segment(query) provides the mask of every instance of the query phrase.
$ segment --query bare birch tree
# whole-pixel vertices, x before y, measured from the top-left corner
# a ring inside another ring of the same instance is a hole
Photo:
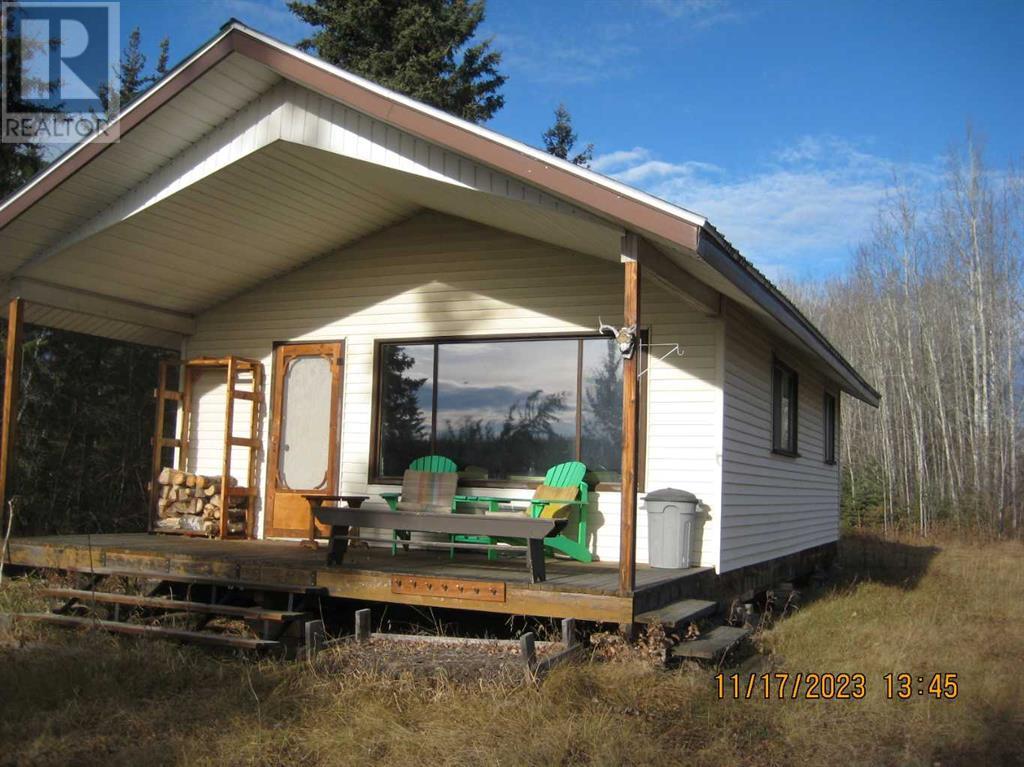
[[[923,198],[900,185],[883,204],[872,236],[858,249],[847,275],[821,284],[795,286],[796,298],[883,393],[879,412],[851,400],[843,408],[844,504],[852,519],[914,528],[926,535],[933,522],[990,529],[1006,535],[1022,536],[1021,511],[1024,501],[1019,492],[1022,366],[1024,271],[1024,181],[1017,170],[993,172],[985,168],[982,149],[969,133],[965,148],[951,151],[939,193]]]

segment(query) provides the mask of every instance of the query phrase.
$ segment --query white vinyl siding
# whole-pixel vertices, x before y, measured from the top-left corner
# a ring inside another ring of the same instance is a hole
[[[341,466],[341,486],[344,491],[374,493],[395,488],[367,484],[371,436],[374,340],[428,338],[444,336],[534,335],[595,331],[599,316],[611,323],[622,316],[622,266],[446,215],[425,212],[246,293],[198,318],[198,332],[186,343],[188,357],[233,354],[261,359],[269,372],[274,341],[345,340]],[[704,536],[703,564],[715,565],[720,480],[721,404],[719,320],[706,318],[654,283],[643,282],[643,322],[655,344],[680,344],[686,355],[653,362],[648,373],[646,483],[648,489],[671,486],[692,490],[708,505],[712,517]],[[220,454],[224,411],[217,409],[217,397],[223,398],[223,387],[211,382],[197,416],[197,438],[191,458],[200,467],[214,466]],[[599,492],[589,514],[599,557],[610,562],[619,559],[619,493]],[[638,561],[647,561],[646,519],[641,503],[638,522]],[[530,489],[508,492],[509,497],[530,497]],[[261,496],[265,495],[265,466],[261,466]],[[656,346],[652,358],[671,348]],[[263,418],[265,445],[269,419]],[[245,469],[240,460],[235,475]]]
[[[730,303],[726,317],[725,368],[725,406],[720,571],[725,571],[779,557],[838,539],[839,499],[839,466],[824,463],[823,424],[824,378],[801,358],[775,341],[753,316]],[[773,351],[798,374],[798,458],[772,453],[772,401],[771,396]]]

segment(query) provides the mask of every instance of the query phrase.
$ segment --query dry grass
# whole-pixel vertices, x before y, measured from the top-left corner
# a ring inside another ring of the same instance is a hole
[[[88,633],[49,632],[20,636],[20,647],[0,649],[0,764],[394,764],[398,765],[703,764],[970,765],[1021,764],[1024,757],[1024,568],[1024,544],[944,544],[935,548],[857,536],[844,542],[839,580],[761,636],[761,667],[791,671],[860,672],[868,676],[868,695],[863,701],[717,701],[710,670],[691,667],[666,672],[638,659],[558,670],[537,688],[505,674],[469,682],[374,673],[342,650],[325,653],[314,664],[246,661],[160,643],[141,643]],[[882,675],[889,671],[958,673],[961,697],[955,701],[885,701]],[[0,609],[32,607],[30,590],[21,583],[0,593]]]

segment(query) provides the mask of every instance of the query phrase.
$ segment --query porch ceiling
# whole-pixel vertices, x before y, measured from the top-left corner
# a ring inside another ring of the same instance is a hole
[[[102,211],[231,117],[246,105],[281,81],[279,74],[243,55],[233,53],[187,83],[165,80],[126,110],[122,119],[126,119],[156,98],[163,98],[167,101],[155,112],[128,131],[125,127],[114,150],[101,153],[0,230],[0,275],[12,274],[27,261]],[[17,206],[20,200],[46,179],[41,175],[17,193],[4,207]],[[89,144],[81,144],[60,159],[61,165],[73,161]]]
[[[190,318],[242,292],[428,208],[611,260],[619,259],[621,229],[507,197],[488,194],[290,142],[278,140],[243,157],[97,233],[59,249],[43,259],[30,260],[13,274],[10,288],[42,306],[30,311],[27,321],[79,330],[103,331],[120,339],[165,344],[176,332],[186,336]],[[105,324],[87,309],[76,325],[66,297],[108,298],[125,303],[105,306]],[[108,323],[124,321],[162,326],[149,342],[141,330],[126,331]],[[162,311],[162,322],[153,322],[137,313],[148,308]]]

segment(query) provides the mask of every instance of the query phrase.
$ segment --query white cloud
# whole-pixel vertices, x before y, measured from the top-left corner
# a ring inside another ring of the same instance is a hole
[[[623,150],[600,155],[593,160],[591,167],[596,171],[612,176],[625,183],[635,186],[648,186],[656,182],[696,176],[701,173],[712,174],[718,173],[722,170],[713,164],[694,161],[675,163],[654,159],[649,150],[638,147],[631,150]]]
[[[752,11],[748,9],[741,10],[734,3],[727,0],[645,0],[645,4],[671,19],[683,19],[692,28],[705,29],[716,25],[741,21],[752,15]]]
[[[536,34],[499,33],[494,34],[496,49],[502,51],[504,65],[513,73],[521,73],[532,81],[540,83],[554,83],[565,86],[590,84],[628,76],[635,71],[634,57],[639,51],[636,45],[622,40],[615,34],[604,34],[601,41],[587,40],[587,34],[575,35],[576,41],[569,34],[552,37]]]
[[[731,242],[770,276],[781,277],[794,270],[823,269],[831,271],[839,267],[855,246],[869,235],[879,203],[892,188],[895,177],[910,185],[932,185],[940,174],[937,166],[896,162],[867,152],[853,143],[831,136],[806,136],[774,153],[771,158],[749,173],[731,173],[714,165],[694,161],[676,162],[659,159],[642,147],[608,153],[595,158],[593,168],[709,218]]]

